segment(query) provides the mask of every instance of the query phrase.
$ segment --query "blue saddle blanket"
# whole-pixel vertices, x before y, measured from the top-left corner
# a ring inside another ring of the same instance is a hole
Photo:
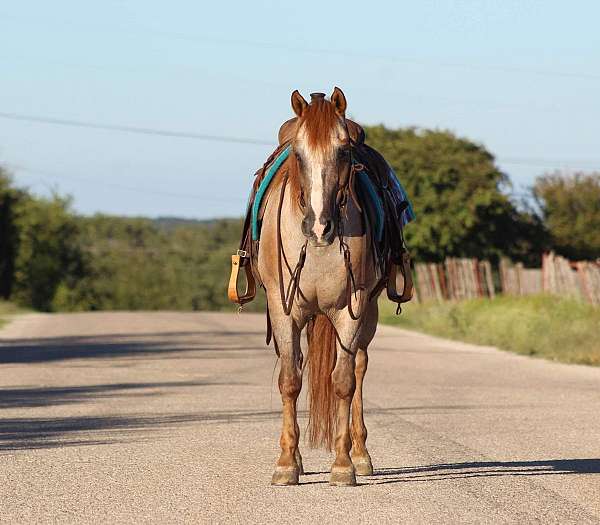
[[[358,186],[357,191],[362,198],[361,203],[367,207],[367,216],[373,224],[374,237],[380,242],[383,236],[385,219],[383,202],[367,172],[363,170],[357,173]],[[260,240],[260,223],[259,214],[263,200],[271,183],[277,172],[288,157],[292,146],[288,145],[277,157],[268,169],[256,192],[251,211],[251,228],[253,240]],[[404,189],[391,167],[388,166],[390,183],[388,190],[392,192],[396,204],[407,203],[399,214],[402,228],[416,217],[415,216],[412,206]]]

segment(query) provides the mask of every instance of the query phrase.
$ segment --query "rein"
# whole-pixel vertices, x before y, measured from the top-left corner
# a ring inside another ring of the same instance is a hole
[[[294,297],[299,290],[299,282],[302,270],[304,266],[306,258],[306,251],[308,240],[304,243],[301,249],[298,261],[293,271],[289,265],[283,246],[281,232],[281,216],[288,178],[287,172],[283,179],[279,202],[277,212],[277,243],[278,265],[278,273],[280,296],[285,315],[290,315],[293,304]],[[284,291],[283,276],[283,268],[282,263],[284,260],[290,276],[290,280],[286,289]]]
[[[346,298],[349,315],[353,320],[357,320],[361,317],[364,304],[365,290],[364,284],[357,285],[351,259],[350,249],[343,237],[343,228],[342,211],[345,215],[349,194],[359,213],[363,216],[363,211],[355,192],[355,174],[365,169],[363,165],[354,161],[353,151],[355,146],[350,140],[350,167],[343,178],[338,177],[338,187],[336,197],[337,210],[336,210],[338,230],[337,234],[340,245],[340,250],[343,254],[346,273]],[[301,293],[299,286],[300,277],[305,263],[308,240],[302,245],[296,267],[292,270],[287,259],[283,246],[281,230],[281,215],[289,176],[287,172],[283,177],[277,212],[277,267],[279,284],[280,298],[285,315],[290,315],[292,309],[295,296]],[[366,268],[366,259],[368,232],[365,224],[365,238],[360,269],[361,280],[364,279]],[[287,287],[284,285],[283,268],[284,262],[290,277]],[[360,291],[360,296],[357,314],[352,307],[352,295],[357,299]],[[344,126],[348,132],[346,120],[344,118]]]

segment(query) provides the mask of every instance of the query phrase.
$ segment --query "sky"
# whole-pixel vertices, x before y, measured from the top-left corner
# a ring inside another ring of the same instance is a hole
[[[349,116],[362,123],[447,129],[484,145],[496,156],[498,166],[511,177],[516,195],[525,191],[540,174],[557,169],[600,171],[600,1],[379,1],[357,2],[173,1],[4,1],[0,7],[0,164],[9,169],[17,184],[44,196],[56,192],[72,195],[74,209],[81,213],[207,218],[242,216],[253,174],[272,150],[280,124],[291,116],[290,93],[298,88],[307,99],[313,90],[330,94],[336,84],[345,91]],[[160,135],[16,120],[20,116],[168,132]],[[258,144],[201,139],[205,135],[256,140]]]

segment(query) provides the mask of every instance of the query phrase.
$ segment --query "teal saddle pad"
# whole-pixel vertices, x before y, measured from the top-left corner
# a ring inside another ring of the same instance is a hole
[[[266,174],[260,184],[255,196],[251,211],[251,220],[252,240],[259,240],[260,234],[260,227],[259,212],[265,195],[269,186],[278,170],[288,157],[291,149],[291,145],[288,145],[278,156],[268,169]]]
[[[357,173],[358,188],[357,189],[362,205],[366,206],[368,219],[373,226],[374,235],[377,241],[381,241],[384,231],[384,210],[383,203],[374,185],[366,171],[363,170]],[[251,211],[251,223],[252,239],[257,241],[260,237],[261,222],[259,218],[259,214],[263,200],[267,191],[277,172],[288,157],[292,146],[288,145],[277,157],[268,169],[256,192]],[[398,185],[402,198],[408,203],[402,217],[402,226],[414,219],[414,214],[405,192],[394,173],[391,171],[391,175]]]

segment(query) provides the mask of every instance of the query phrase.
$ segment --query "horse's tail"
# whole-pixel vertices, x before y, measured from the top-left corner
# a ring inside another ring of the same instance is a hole
[[[324,446],[331,451],[336,427],[337,406],[331,376],[336,363],[336,332],[331,322],[324,314],[318,314],[310,323],[307,330],[308,340],[308,358],[309,392],[308,398],[309,406],[309,414],[308,431],[309,443],[312,448]]]

